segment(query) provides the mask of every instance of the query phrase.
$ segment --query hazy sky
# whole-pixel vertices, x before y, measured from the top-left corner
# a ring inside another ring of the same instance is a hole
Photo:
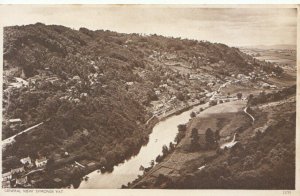
[[[23,6],[18,8],[10,6],[0,6],[0,21],[4,26],[30,24],[40,22],[47,24],[59,24],[77,29],[81,27],[85,27],[93,30],[100,29],[110,30],[127,33],[133,33],[160,34],[162,35],[211,41],[223,43],[233,46],[252,45],[294,44],[296,44],[297,10],[288,8],[223,8],[211,8],[183,7],[175,6],[171,7],[155,6],[150,6],[146,7],[125,5],[121,6],[68,6],[47,6]]]

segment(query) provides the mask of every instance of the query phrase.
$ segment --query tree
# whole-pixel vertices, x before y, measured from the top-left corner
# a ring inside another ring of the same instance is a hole
[[[209,102],[209,106],[212,106],[217,105],[217,101],[216,100],[212,100]]]
[[[186,125],[184,124],[179,124],[178,127],[178,131],[181,132],[185,132],[186,130]]]
[[[171,141],[169,144],[169,150],[172,151],[176,148],[175,147],[173,143]]]
[[[221,137],[220,136],[220,130],[216,130],[215,133],[215,140],[218,141],[219,141]]]
[[[115,161],[116,155],[115,157],[115,152],[113,151],[108,151],[106,154],[106,159],[109,160],[109,161],[112,165]]]
[[[185,98],[182,92],[178,92],[176,96],[178,100],[183,101],[185,100]]]
[[[206,131],[205,136],[206,145],[209,149],[210,148],[215,144],[215,138],[214,133],[209,127]]]
[[[195,112],[191,112],[190,117],[192,118],[196,117],[196,113]]]
[[[240,93],[237,93],[237,98],[240,99],[242,98],[242,93],[238,92]]]
[[[151,169],[155,164],[155,161],[153,160],[151,160],[150,165]]]
[[[199,148],[199,140],[198,129],[194,128],[193,127],[191,134],[191,139],[192,137],[191,142],[191,147],[190,145],[191,150],[195,150]]]
[[[253,94],[249,94],[248,99],[247,97],[248,101],[249,101],[253,99],[254,95]]]
[[[48,172],[53,170],[54,164],[54,160],[52,157],[47,161],[46,165],[45,169],[47,170],[45,171],[49,171]]]
[[[107,163],[107,161],[105,157],[101,157],[100,160],[99,164],[100,164],[101,167],[105,166]]]
[[[198,133],[198,129],[197,128],[193,128],[191,134],[191,138],[199,139]]]
[[[167,155],[169,151],[167,146],[165,144],[162,148],[163,156],[166,156]]]

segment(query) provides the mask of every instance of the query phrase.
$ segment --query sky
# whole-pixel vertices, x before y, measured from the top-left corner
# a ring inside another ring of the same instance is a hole
[[[2,5],[0,8],[0,23],[6,26],[33,24],[37,22],[41,22],[47,24],[55,24],[67,26],[76,29],[83,27],[94,30],[100,29],[109,30],[125,33],[130,33],[157,34],[167,36],[178,37],[223,43],[232,46],[276,45],[281,44],[295,45],[297,32],[297,10],[294,8],[265,8],[261,7],[257,8],[201,8],[194,6],[158,6],[150,5],[146,6],[130,5],[124,5],[96,6],[90,5],[56,6],[58,5],[14,6]]]

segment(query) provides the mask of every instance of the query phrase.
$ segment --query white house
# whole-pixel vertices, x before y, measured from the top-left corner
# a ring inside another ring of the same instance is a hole
[[[20,158],[20,162],[24,165],[28,165],[26,166],[31,167],[33,166],[31,158],[29,156],[21,159]]]
[[[29,156],[21,159],[20,158],[20,162],[25,165],[26,163],[31,164],[32,162],[31,163],[31,158]]]
[[[18,118],[19,119],[9,119],[9,123],[13,124],[14,123],[15,124],[23,122],[22,121],[22,120]]]
[[[25,171],[25,170],[24,166],[21,167],[13,169],[11,169],[11,174],[14,175],[12,174],[17,174]]]
[[[36,167],[41,167],[45,166],[48,160],[47,161],[46,157],[41,157],[43,158],[37,159],[36,158],[35,163]]]

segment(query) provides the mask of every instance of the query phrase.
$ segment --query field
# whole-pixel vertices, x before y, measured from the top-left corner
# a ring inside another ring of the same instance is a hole
[[[187,150],[191,144],[191,140],[190,136],[193,128],[197,128],[199,133],[201,142],[205,142],[205,132],[209,127],[213,130],[219,129],[221,137],[220,145],[231,140],[236,129],[247,124],[251,121],[249,117],[243,113],[243,109],[246,105],[246,101],[239,100],[225,103],[210,107],[201,112],[187,124],[187,128],[186,135],[181,141],[176,148],[175,151],[166,157],[165,157],[164,161],[160,163],[147,173],[146,177],[135,185],[133,186],[138,186],[146,182],[153,181],[161,174],[165,176],[178,177],[180,173],[186,169],[186,164],[193,160],[202,160],[208,156],[212,156],[215,152],[215,150],[202,151],[194,152],[187,152]],[[198,107],[194,111],[200,108]]]

